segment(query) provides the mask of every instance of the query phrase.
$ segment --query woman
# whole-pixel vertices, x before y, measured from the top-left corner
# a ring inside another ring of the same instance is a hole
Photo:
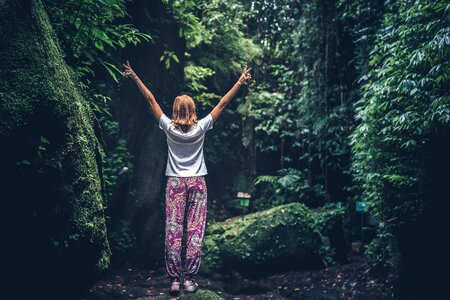
[[[135,73],[127,61],[123,75],[131,77],[138,86],[140,90],[149,103],[154,116],[159,123],[159,127],[164,130],[167,137],[168,151],[168,158],[165,175],[168,176],[165,194],[166,204],[165,235],[165,257],[167,274],[171,282],[170,293],[175,294],[179,293],[182,279],[185,292],[194,292],[199,288],[193,277],[197,274],[200,264],[204,233],[206,222],[207,200],[207,189],[205,179],[207,172],[203,155],[203,144],[206,131],[212,129],[214,123],[244,82],[251,78],[250,68],[245,67],[243,72],[239,79],[229,91],[206,117],[198,120],[193,99],[186,95],[176,96],[173,107],[171,120],[163,112],[152,94]],[[184,273],[182,268],[181,255],[183,231],[184,209],[188,205],[187,220],[187,247]]]

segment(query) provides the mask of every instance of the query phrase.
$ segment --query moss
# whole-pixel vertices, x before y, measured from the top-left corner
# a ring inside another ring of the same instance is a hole
[[[193,293],[184,293],[182,292],[179,298],[181,300],[223,300],[224,298],[213,292],[208,290],[206,290],[200,289]],[[146,300],[164,300],[168,298],[165,294],[160,296],[150,297],[141,298],[139,299]]]
[[[334,204],[327,204],[327,205],[313,210],[312,212],[314,217],[315,223],[315,227],[317,231],[325,233],[330,230],[331,230],[338,225],[343,222],[343,219],[345,211],[344,207]]]
[[[10,175],[6,182],[5,197],[11,200],[4,207],[9,213],[8,220],[13,230],[10,234],[18,241],[9,250],[22,267],[31,269],[38,274],[46,269],[45,281],[54,281],[56,286],[61,283],[60,289],[75,290],[87,288],[98,274],[108,266],[110,253],[107,239],[104,213],[105,203],[102,176],[102,151],[93,130],[93,114],[78,88],[73,72],[64,62],[62,53],[41,1],[0,1],[0,139],[2,147],[0,156],[6,172]],[[42,283],[37,275],[36,287]],[[33,251],[25,250],[33,247]]]
[[[207,228],[204,245],[204,254],[202,260],[201,270],[206,273],[214,271],[229,271],[236,270],[242,273],[255,273],[256,270],[262,274],[279,270],[284,268],[317,266],[320,262],[320,255],[321,239],[314,227],[315,221],[312,213],[305,205],[298,203],[293,203],[272,208],[268,210],[246,215],[244,219],[240,217],[230,219],[223,222],[213,224]]]
[[[215,293],[211,291],[199,289],[194,293],[185,293],[181,294],[180,299],[181,300],[223,300],[224,298]]]

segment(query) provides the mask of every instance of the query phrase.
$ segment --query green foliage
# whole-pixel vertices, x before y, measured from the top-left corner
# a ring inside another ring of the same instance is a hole
[[[130,24],[124,24],[117,21],[127,16],[125,4],[127,0],[105,0],[101,1],[89,0],[80,1],[76,0],[65,1],[63,6],[58,0],[47,0],[47,4],[48,10],[63,49],[67,56],[67,61],[75,70],[79,76],[95,76],[94,69],[95,65],[103,66],[107,72],[115,82],[119,82],[117,76],[122,72],[114,65],[115,59],[114,54],[116,49],[120,49],[124,48],[128,45],[135,45],[143,41],[152,42],[152,37],[145,33],[140,32]]]
[[[124,254],[131,250],[136,248],[136,238],[132,230],[130,222],[125,220],[115,220],[115,225],[110,231],[108,235],[108,239],[111,245],[113,253]]]
[[[215,95],[217,94],[207,92],[208,88],[204,85],[207,78],[212,76],[216,73],[213,70],[203,67],[189,64],[184,67],[185,85],[188,92],[195,95],[196,102],[200,104],[202,107],[209,108],[213,107],[212,100],[218,99],[221,96]]]
[[[310,206],[318,206],[327,201],[342,201],[343,195],[333,195],[329,186],[334,184],[331,174],[347,177],[350,169],[350,148],[348,144],[348,137],[353,123],[349,87],[354,83],[346,78],[346,61],[340,58],[347,56],[349,49],[338,48],[338,41],[344,34],[338,31],[336,3],[326,3],[322,1],[311,0],[298,2],[282,1],[275,3],[268,1],[254,1],[250,6],[250,23],[257,23],[254,33],[262,46],[264,64],[260,66],[259,77],[264,79],[264,83],[255,88],[247,98],[252,98],[252,110],[256,121],[255,128],[258,150],[279,155],[279,170],[288,169],[298,169],[299,178],[290,192],[280,185],[267,193],[282,194],[281,200],[291,198],[284,194],[300,192]],[[346,179],[341,181],[339,189],[343,190],[350,181]]]
[[[209,113],[212,107],[216,105],[221,98],[236,82],[244,66],[258,60],[262,50],[245,33],[246,26],[244,21],[243,6],[241,2],[237,0],[225,1],[219,0],[211,1],[168,1],[168,3],[183,2],[184,14],[192,14],[196,17],[190,16],[182,27],[188,28],[183,33],[186,37],[187,44],[186,55],[186,63],[184,71],[185,77],[185,89],[199,105],[199,115]],[[217,129],[211,132],[205,144],[205,156],[208,166],[212,170],[226,164],[232,169],[240,169],[239,155],[243,152],[241,144],[243,134],[241,129],[242,119],[240,114],[236,113],[236,105],[242,101],[239,93],[221,116],[221,120],[215,124]],[[185,25],[196,21],[199,25]],[[229,176],[226,180],[233,181]]]
[[[208,43],[210,40],[210,32],[206,28],[204,23],[197,15],[202,11],[200,7],[205,4],[205,1],[199,0],[162,0],[163,3],[170,8],[172,14],[180,26],[179,32],[179,36],[185,38],[188,48],[193,48],[203,42]]]
[[[171,64],[180,62],[178,57],[177,56],[173,51],[169,51],[165,50],[163,55],[160,57],[160,61],[163,62],[164,62],[165,67],[168,71],[169,68],[170,70]]]
[[[118,174],[122,168],[127,168],[127,172],[133,172],[132,161],[132,156],[127,148],[123,139],[118,139],[116,144],[114,148],[107,152],[107,154],[104,159],[104,170],[106,193],[108,199],[112,199],[114,188],[117,182]]]
[[[357,104],[357,117],[359,124],[353,133],[351,142],[354,160],[353,167],[355,179],[362,188],[362,197],[370,203],[370,207],[374,214],[384,225],[369,250],[373,257],[383,263],[394,265],[398,252],[395,241],[402,229],[408,223],[422,218],[424,208],[429,200],[428,193],[424,183],[427,179],[425,150],[432,135],[450,124],[450,99],[448,88],[450,81],[449,65],[450,33],[448,7],[446,1],[397,1],[388,5],[377,39],[377,44],[371,55],[370,70],[361,80],[364,84],[362,88],[362,95]]]
[[[96,114],[100,116],[98,120],[102,130],[101,137],[105,143],[103,159],[104,164],[103,171],[105,186],[107,200],[112,199],[114,190],[118,179],[119,172],[124,168],[126,168],[128,173],[133,171],[133,157],[126,146],[126,140],[118,138],[119,134],[119,123],[113,119],[113,117],[110,111],[111,98],[101,94],[94,94],[90,99],[89,103]]]
[[[376,238],[368,245],[364,253],[373,261],[387,269],[392,269],[393,266],[398,267],[400,263],[401,258],[398,247],[398,243],[396,239],[396,236],[383,228],[377,233]]]
[[[450,44],[449,5],[444,1],[380,0],[295,1],[243,0],[163,0],[162,5],[179,30],[176,39],[183,38],[186,47],[183,55],[165,45],[158,45],[161,65],[168,71],[180,67],[184,77],[184,92],[192,95],[198,104],[199,114],[207,113],[236,80],[244,65],[251,65],[256,81],[243,88],[226,110],[205,144],[206,161],[213,173],[220,171],[221,184],[227,193],[234,189],[251,191],[254,197],[252,210],[262,211],[245,220],[233,219],[212,226],[211,237],[205,240],[207,267],[220,265],[224,255],[240,261],[250,260],[251,251],[255,252],[253,263],[257,264],[274,257],[276,251],[285,251],[291,241],[282,242],[269,233],[264,218],[283,224],[298,224],[296,217],[276,217],[264,213],[284,207],[326,207],[301,213],[310,223],[306,228],[323,238],[314,254],[330,262],[334,254],[322,233],[342,218],[343,208],[329,204],[347,201],[347,218],[354,219],[348,206],[358,198],[369,202],[370,210],[382,225],[366,252],[375,260],[387,266],[396,266],[401,259],[398,239],[407,224],[421,219],[429,202],[427,165],[431,138],[449,129],[450,120],[450,99],[449,48]],[[110,98],[103,95],[112,81],[118,82],[119,70],[116,65],[123,48],[143,42],[153,42],[152,36],[138,31],[133,24],[124,24],[127,0],[70,0],[61,5],[59,1],[48,0],[47,5],[67,60],[83,83],[84,92],[101,128],[98,134],[104,145],[103,170],[106,199],[112,199],[119,171],[123,166],[132,170],[132,159],[123,140],[118,139],[119,125],[113,118]],[[1,130],[7,130],[22,122],[25,113],[31,113],[35,98],[25,95],[23,99],[14,97],[0,108],[11,113],[1,120]],[[49,134],[41,134],[34,139],[33,149],[39,160],[21,157],[13,162],[19,169],[26,170],[46,159],[56,143]],[[110,236],[114,249],[125,252],[134,247],[136,241],[129,222],[119,219]],[[53,245],[58,248],[80,239],[75,233],[68,239],[53,239]],[[248,238],[264,241],[269,238],[277,247],[274,253]],[[107,79],[93,76],[102,68],[106,69]],[[81,216],[81,224],[93,227],[87,216]],[[248,171],[253,158],[258,167]],[[223,250],[223,245],[233,246]]]
[[[345,213],[345,209],[342,203],[333,204],[329,203],[313,211],[314,219],[314,224],[312,225],[316,231],[321,232],[325,232],[329,230],[334,226],[336,222],[341,221]]]
[[[245,36],[244,32],[245,26],[242,13],[242,4],[236,0],[229,1],[217,0],[212,1],[179,1],[185,3],[186,7],[188,2],[197,2],[196,11],[198,20],[204,27],[204,32],[200,33],[203,38],[201,43],[188,44],[189,60],[193,65],[211,69],[214,73],[213,81],[210,85],[213,91],[218,91],[222,93],[232,86],[245,65],[250,63],[258,58],[261,54],[260,48],[249,38]]]
[[[186,81],[186,85],[189,90],[193,92],[202,92],[206,90],[207,90],[207,88],[203,83],[205,79],[206,78],[211,76],[214,75],[214,71],[208,68],[202,67],[200,66],[186,65],[184,69]]]
[[[265,209],[282,204],[294,202],[300,202],[312,206],[316,206],[320,204],[318,199],[322,198],[324,193],[322,185],[310,186],[304,173],[298,169],[282,169],[277,171],[278,175],[272,175],[258,176],[255,181],[255,185],[260,185],[265,183],[265,190],[262,195],[261,199],[255,201],[255,205],[257,209]]]
[[[313,225],[312,225],[316,232],[318,232],[322,239],[323,243],[319,249],[319,254],[327,264],[335,264],[336,250],[331,247],[329,239],[327,233],[332,231],[335,227],[341,227],[344,218],[345,212],[344,206],[340,202],[336,204],[329,203],[317,209],[313,210]]]
[[[284,114],[280,114],[280,109],[286,100],[284,94],[279,92],[270,92],[260,87],[252,90],[246,98],[248,103],[252,104],[251,114],[252,114],[257,122],[257,124],[254,129],[257,137],[257,147],[262,151],[273,151],[278,150],[281,144],[279,140],[281,137],[292,136],[292,130],[289,130],[291,121],[288,121],[288,116]]]

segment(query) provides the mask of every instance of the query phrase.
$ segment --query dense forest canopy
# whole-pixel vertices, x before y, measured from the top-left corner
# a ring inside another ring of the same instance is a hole
[[[51,241],[51,250],[71,256],[70,247],[94,248],[89,266],[84,266],[92,274],[104,269],[111,259],[111,268],[131,261],[158,268],[163,263],[164,207],[164,171],[167,158],[165,140],[145,100],[131,81],[122,77],[122,63],[128,60],[159,101],[166,115],[170,116],[174,97],[186,93],[194,98],[199,117],[206,116],[236,81],[244,65],[252,66],[253,80],[241,89],[206,138],[205,157],[208,168],[208,224],[212,226],[206,247],[205,272],[220,266],[223,254],[232,257],[237,267],[242,261],[250,266],[270,266],[273,262],[265,244],[247,244],[240,236],[230,242],[230,249],[221,248],[223,237],[232,225],[217,225],[243,213],[235,194],[242,191],[253,195],[248,211],[298,230],[297,217],[310,221],[304,234],[307,246],[289,241],[284,230],[270,234],[282,236],[286,257],[305,257],[316,265],[326,266],[343,261],[353,241],[363,241],[365,254],[379,270],[396,278],[394,293],[399,299],[420,299],[439,291],[440,282],[435,270],[445,252],[431,247],[445,235],[443,209],[450,175],[450,4],[443,0],[335,0],[253,0],[68,0],[0,1],[1,20],[0,77],[0,134],[3,160],[11,177],[7,197],[26,204],[27,193],[15,193],[20,181],[41,178],[49,190],[70,186],[69,182],[50,183],[51,172],[65,170],[67,159],[59,161],[70,146],[61,136],[80,131],[91,154],[80,150],[80,156],[67,168],[82,169],[88,164],[87,177],[91,176],[95,192],[82,208],[95,222],[74,221],[76,225],[66,232],[46,232],[36,237]],[[46,211],[23,210],[25,224],[36,224],[36,232],[48,230],[48,224],[34,223],[26,214],[62,221]],[[44,202],[50,210],[78,211],[78,206],[61,192],[67,204]],[[42,76],[38,69],[57,69],[56,78],[44,76],[42,88],[24,78]],[[63,122],[67,127],[58,138],[47,127]],[[241,250],[248,248],[260,253],[259,262],[249,260]],[[84,244],[64,244],[72,235],[89,240]],[[267,227],[255,217],[248,220],[257,231]],[[355,202],[365,202],[368,213],[356,211]],[[40,110],[41,105],[55,112],[54,120]],[[59,90],[61,77],[69,84],[66,93]],[[313,238],[315,232],[330,242],[321,244]],[[283,222],[278,212],[285,209],[291,212]],[[68,125],[77,115],[84,122]],[[27,127],[39,124],[29,136]],[[43,155],[50,148],[55,158]],[[19,226],[17,235],[28,232]],[[18,29],[14,37],[12,29],[15,25]]]

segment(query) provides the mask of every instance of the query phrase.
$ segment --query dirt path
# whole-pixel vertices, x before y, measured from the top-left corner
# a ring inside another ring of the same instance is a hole
[[[347,264],[339,265],[320,270],[296,272],[287,272],[265,277],[258,280],[241,280],[237,282],[216,273],[211,279],[200,276],[196,277],[201,288],[216,292],[227,300],[252,299],[256,300],[265,299],[342,300],[346,299],[361,300],[392,300],[392,288],[389,279],[374,275],[373,272],[369,272],[371,266],[363,257],[351,256]],[[132,267],[122,270],[116,270],[106,274],[104,278],[96,284],[83,300],[125,300],[168,295],[168,282],[166,278],[164,269],[150,271]]]

